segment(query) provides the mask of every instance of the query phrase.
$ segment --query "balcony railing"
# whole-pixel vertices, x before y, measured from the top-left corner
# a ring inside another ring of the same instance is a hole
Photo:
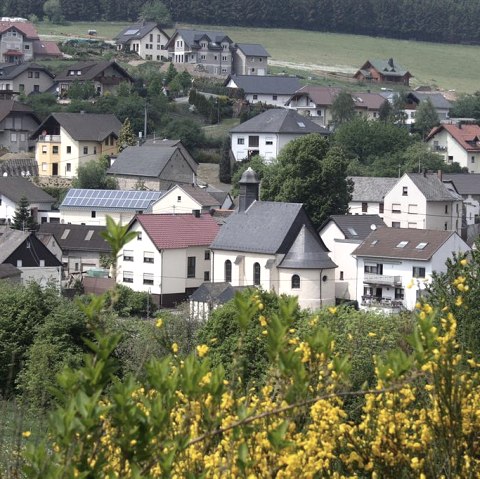
[[[435,151],[447,151],[447,147],[445,146],[435,145],[433,149]]]
[[[402,286],[402,281],[401,276],[393,276],[371,273],[364,273],[364,283],[371,284],[387,285],[396,286]]]
[[[373,296],[361,296],[361,305],[366,307],[379,308],[397,309],[399,310],[404,308],[404,304],[403,300]]]
[[[38,141],[45,142],[60,143],[61,141],[61,136],[59,135],[41,135],[38,137]]]

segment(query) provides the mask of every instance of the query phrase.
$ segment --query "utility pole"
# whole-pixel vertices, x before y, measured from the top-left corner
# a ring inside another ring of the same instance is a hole
[[[144,141],[148,140],[147,139],[147,100],[145,100],[144,115]]]

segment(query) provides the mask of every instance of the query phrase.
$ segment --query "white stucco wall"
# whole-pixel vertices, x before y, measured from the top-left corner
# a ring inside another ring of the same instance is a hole
[[[23,284],[27,284],[32,281],[37,282],[40,286],[45,287],[51,284],[59,289],[61,280],[61,272],[62,268],[60,266],[56,267],[18,267],[22,272],[22,280]]]
[[[262,103],[279,107],[284,107],[286,102],[287,102],[291,95],[269,94],[261,94],[249,93],[245,95],[245,99],[252,104],[258,103]]]
[[[186,213],[190,213],[194,210],[202,210],[202,206],[187,194],[180,189],[175,187],[164,195],[152,205],[152,213],[157,214],[178,213],[176,214]]]
[[[60,222],[67,224],[76,224],[95,225],[106,226],[106,215],[111,216],[114,221],[121,224],[126,224],[135,216],[135,212],[129,211],[121,212],[123,211],[104,211],[86,208],[83,210],[70,210],[60,209]],[[95,217],[92,217],[92,211],[95,211]]]

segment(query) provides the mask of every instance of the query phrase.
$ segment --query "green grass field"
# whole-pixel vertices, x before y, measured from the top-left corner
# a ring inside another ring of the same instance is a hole
[[[425,85],[437,86],[447,90],[453,89],[459,92],[473,92],[479,89],[480,67],[478,60],[480,53],[480,46],[441,44],[370,37],[294,30],[247,28],[212,26],[195,26],[199,28],[225,31],[235,42],[262,43],[271,55],[271,61],[275,66],[275,71],[301,71],[303,77],[310,72],[314,75],[320,70],[333,68],[341,71],[352,72],[370,58],[394,58],[413,74],[412,86]],[[38,24],[37,29],[41,35],[65,36],[87,36],[88,29],[96,29],[98,38],[108,39],[112,38],[127,24],[105,22],[101,23],[76,23],[66,26],[60,26],[48,24]]]

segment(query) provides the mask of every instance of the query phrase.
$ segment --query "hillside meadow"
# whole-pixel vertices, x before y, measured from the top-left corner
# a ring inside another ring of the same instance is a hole
[[[480,46],[443,44],[339,34],[283,29],[246,28],[215,26],[194,26],[198,28],[224,31],[236,42],[262,43],[271,55],[271,62],[277,73],[284,67],[287,72],[297,71],[314,73],[324,70],[351,73],[369,58],[393,58],[408,69],[414,76],[411,86],[430,85],[447,90],[470,93],[479,89],[480,65],[478,58],[480,51]],[[56,39],[63,36],[87,36],[88,29],[97,29],[97,38],[111,39],[127,24],[121,23],[101,22],[97,23],[83,22],[65,26],[40,23],[37,27],[40,35],[51,36]],[[178,25],[184,27],[193,25]],[[174,30],[168,29],[169,34]]]

